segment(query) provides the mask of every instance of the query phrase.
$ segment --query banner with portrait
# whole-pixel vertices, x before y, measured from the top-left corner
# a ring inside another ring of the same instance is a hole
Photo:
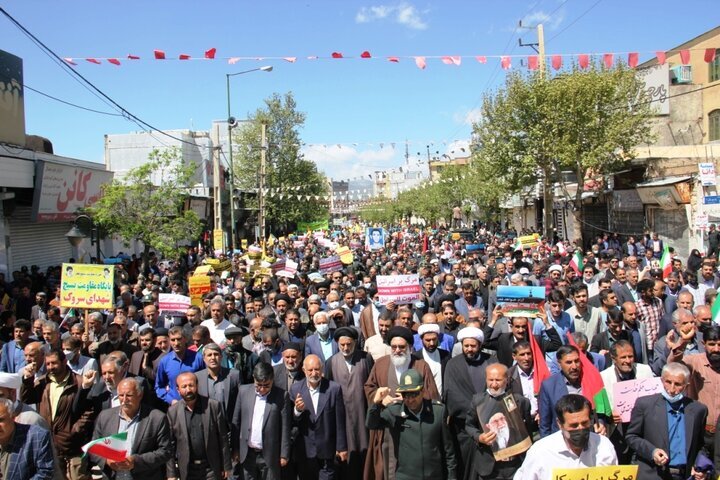
[[[113,307],[114,269],[114,265],[109,265],[63,263],[61,273],[61,289],[60,306],[68,308],[101,309],[107,309]]]
[[[385,232],[383,228],[375,227],[371,227],[366,229],[365,240],[365,247],[367,251],[384,250],[385,246]]]
[[[496,461],[505,460],[525,452],[530,448],[532,441],[524,422],[522,412],[512,394],[507,394],[499,401],[494,401],[489,398],[481,403],[476,409],[479,422],[484,431],[493,431],[497,436],[491,447]]]

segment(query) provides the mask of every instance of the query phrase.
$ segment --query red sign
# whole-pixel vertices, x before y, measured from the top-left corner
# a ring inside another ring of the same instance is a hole
[[[339,256],[334,256],[329,257],[320,259],[319,266],[319,273],[323,275],[333,272],[337,271],[341,271],[343,269],[343,265],[341,261]]]
[[[418,275],[381,275],[376,277],[379,297],[381,302],[385,305],[391,302],[398,304],[405,304],[412,303],[420,299],[420,285]]]

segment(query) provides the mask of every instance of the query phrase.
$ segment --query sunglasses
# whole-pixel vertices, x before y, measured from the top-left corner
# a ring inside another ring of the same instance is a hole
[[[415,398],[419,396],[420,394],[419,390],[418,392],[401,392],[401,396],[404,398]]]

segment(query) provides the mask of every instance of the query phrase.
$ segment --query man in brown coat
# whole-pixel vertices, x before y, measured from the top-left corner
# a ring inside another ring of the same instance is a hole
[[[402,397],[396,391],[401,375],[411,368],[419,372],[424,380],[423,395],[426,399],[439,401],[440,399],[430,368],[424,360],[412,358],[413,334],[408,328],[396,326],[392,328],[388,334],[388,339],[391,349],[390,355],[379,358],[372,368],[364,389],[368,404],[372,403],[376,390],[381,387],[388,387],[396,402],[402,402]],[[364,470],[364,478],[370,480],[382,480],[389,477],[387,473],[395,471],[395,459],[393,453],[392,437],[385,434],[385,430],[370,430],[369,447]]]
[[[38,412],[50,426],[53,443],[56,447],[58,468],[64,472],[69,480],[83,480],[88,478],[86,458],[82,458],[81,447],[89,440],[92,432],[92,406],[87,400],[87,395],[97,372],[89,371],[82,377],[73,373],[67,366],[66,358],[62,350],[54,349],[45,354],[46,375],[35,378],[35,374],[39,366],[33,362],[27,365],[23,371],[23,384],[21,388],[21,401],[27,404],[38,404]]]

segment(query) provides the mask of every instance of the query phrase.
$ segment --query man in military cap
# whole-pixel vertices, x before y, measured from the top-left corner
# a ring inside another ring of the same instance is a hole
[[[395,478],[399,480],[412,479],[439,479],[456,480],[456,465],[454,449],[450,432],[446,420],[445,406],[440,402],[423,399],[424,380],[420,373],[414,369],[409,369],[401,377],[395,396],[391,396],[391,390],[387,387],[381,387],[377,389],[373,398],[373,404],[368,411],[366,421],[367,427],[371,429],[387,429],[393,438],[395,461]]]

